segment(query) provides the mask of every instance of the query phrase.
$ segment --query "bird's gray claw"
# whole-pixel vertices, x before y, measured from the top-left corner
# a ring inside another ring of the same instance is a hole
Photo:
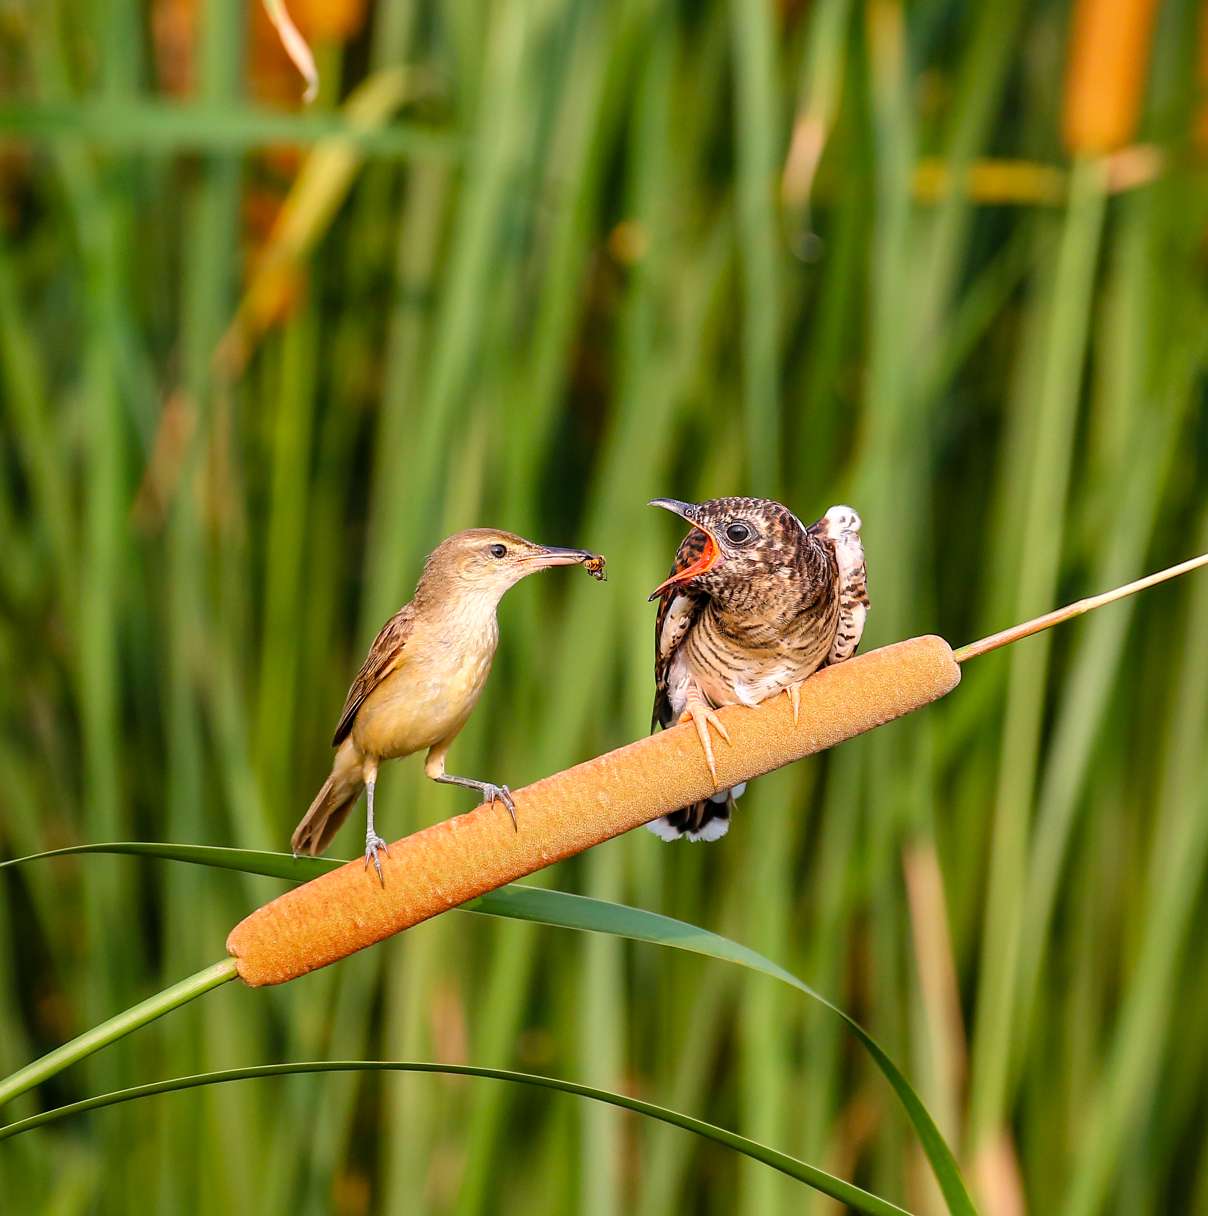
[[[518,832],[518,823],[513,796],[507,785],[500,785],[488,784],[484,792],[484,802],[490,803],[498,801],[504,805],[512,818],[514,829]]]
[[[364,868],[367,869],[371,861],[383,888],[385,885],[384,878],[378,855],[379,849],[389,856],[389,849],[386,841],[376,834],[367,836],[364,858]]]

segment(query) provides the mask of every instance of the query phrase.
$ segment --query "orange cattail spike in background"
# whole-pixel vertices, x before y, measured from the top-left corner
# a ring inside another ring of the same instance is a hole
[[[1075,156],[1105,155],[1135,141],[1145,80],[1147,76],[1157,0],[1078,0],[1072,22],[1064,101],[1063,132],[1066,149]]]
[[[514,792],[519,832],[502,805],[488,804],[394,842],[382,863],[384,888],[359,859],[288,892],[249,915],[228,935],[227,950],[236,959],[239,977],[252,987],[281,983],[328,964],[475,897],[637,827],[715,791],[693,726],[689,723],[646,738]],[[879,649],[817,673],[801,686],[798,726],[788,697],[777,697],[755,708],[731,707],[720,710],[733,744],[716,750],[719,785],[726,788],[835,745],[924,706],[950,692],[960,681],[960,670],[947,642],[936,636],[922,636]]]

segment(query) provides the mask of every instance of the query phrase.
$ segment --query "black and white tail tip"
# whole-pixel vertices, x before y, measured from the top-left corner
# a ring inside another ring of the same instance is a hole
[[[684,839],[691,841],[714,841],[725,835],[729,829],[731,809],[735,800],[745,792],[746,782],[727,790],[721,790],[706,799],[644,825],[662,840],[669,842]]]

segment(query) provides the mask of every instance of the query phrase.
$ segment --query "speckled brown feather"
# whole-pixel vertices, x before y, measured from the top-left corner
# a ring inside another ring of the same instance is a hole
[[[673,724],[675,716],[667,695],[667,677],[675,646],[663,647],[663,628],[673,600],[679,595],[686,595],[690,602],[696,601],[695,610],[690,613],[687,627],[691,628],[692,622],[705,601],[705,596],[672,587],[660,596],[655,625],[655,681],[656,689],[651,726],[652,731],[658,726],[667,727]],[[700,558],[710,540],[701,529],[692,529],[680,545],[668,575],[670,579],[689,568]]]
[[[867,576],[863,548],[859,538],[860,519],[856,514],[845,508],[833,508],[806,530],[831,548],[836,558],[839,592],[839,619],[833,644],[823,666],[845,661],[856,653],[863,633],[864,623],[870,603],[867,588]]]
[[[415,610],[413,603],[408,603],[387,621],[375,639],[363,664],[349,690],[332,742],[332,747],[338,747],[351,731],[358,711],[366,699],[383,680],[398,668],[402,660],[407,640],[414,626]]]

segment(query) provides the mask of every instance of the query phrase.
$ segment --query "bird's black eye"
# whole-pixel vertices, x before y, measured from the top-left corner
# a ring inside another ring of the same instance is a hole
[[[743,544],[750,540],[753,534],[749,525],[740,521],[736,521],[728,525],[725,530],[726,539],[730,542],[737,545]]]
[[[507,551],[506,547],[502,544],[497,543],[490,546],[489,551],[490,555],[497,559],[501,559],[506,555]]]

